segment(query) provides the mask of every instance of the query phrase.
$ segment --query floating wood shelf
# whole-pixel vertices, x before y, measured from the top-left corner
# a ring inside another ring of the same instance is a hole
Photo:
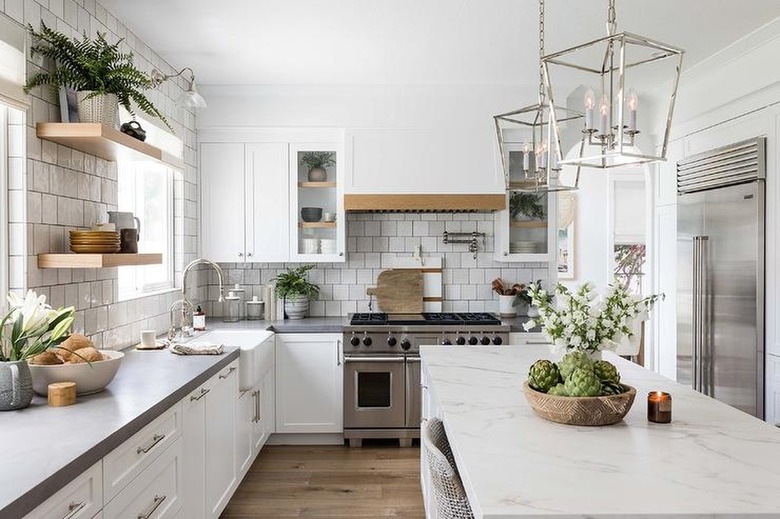
[[[181,167],[181,160],[157,148],[123,133],[118,130],[99,123],[52,123],[38,122],[36,128],[36,133],[38,138],[55,142],[104,159],[109,161],[126,160],[146,160],[151,159]]]
[[[301,181],[297,184],[301,188],[333,188],[337,187],[337,182],[328,182],[324,181],[322,182],[318,182]]]
[[[153,265],[162,263],[162,254],[156,253],[129,253],[95,254],[56,253],[52,254],[38,254],[38,268],[102,268],[126,266]]]
[[[344,206],[347,211],[360,212],[364,211],[375,212],[379,211],[404,212],[485,212],[502,210],[506,208],[506,194],[480,194],[344,194]]]
[[[299,227],[304,228],[336,228],[336,222],[299,222]]]
[[[536,221],[510,221],[510,227],[517,228],[545,228],[549,225],[547,221],[541,221],[536,220]]]

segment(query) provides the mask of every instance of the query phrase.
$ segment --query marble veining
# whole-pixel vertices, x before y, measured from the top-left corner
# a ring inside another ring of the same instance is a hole
[[[531,363],[538,358],[553,358],[545,346],[453,347],[423,347],[421,352],[427,385],[431,388],[438,407],[437,414],[443,419],[469,499],[478,518],[733,518],[780,517],[780,429],[608,353],[606,358],[618,365],[624,382],[637,388],[637,400],[622,423],[605,427],[578,427],[553,423],[536,416],[526,401],[521,387]],[[665,390],[673,395],[673,422],[667,425],[649,423],[646,418],[646,393],[652,390]]]

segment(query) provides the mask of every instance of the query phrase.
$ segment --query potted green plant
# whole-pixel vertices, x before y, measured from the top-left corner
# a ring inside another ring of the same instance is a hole
[[[33,291],[28,291],[24,299],[11,292],[8,297],[9,310],[0,318],[0,410],[13,410],[28,407],[32,399],[33,393],[32,378],[27,359],[57,346],[65,340],[73,323],[75,311],[73,307],[54,309],[47,305],[45,296],[39,296]]]
[[[323,182],[327,180],[327,173],[325,168],[336,164],[334,152],[318,151],[311,151],[303,154],[301,158],[301,164],[306,166],[308,169],[307,179],[311,182]]]
[[[114,127],[118,126],[118,105],[122,106],[135,118],[134,105],[144,112],[161,120],[172,130],[171,126],[160,110],[147,98],[143,91],[153,87],[149,76],[134,66],[132,53],[124,53],[119,50],[122,39],[113,44],[108,43],[105,34],[98,32],[96,39],[90,39],[85,33],[82,39],[72,39],[62,33],[48,27],[41,21],[41,30],[37,33],[30,24],[29,30],[33,37],[31,56],[40,55],[53,61],[51,68],[33,74],[27,81],[24,88],[26,93],[41,85],[50,85],[55,99],[61,87],[75,89],[79,110],[79,117],[82,122],[99,122]]]
[[[541,195],[526,193],[513,192],[510,197],[509,204],[509,211],[512,218],[524,220],[541,220],[545,218],[545,209],[541,202]]]
[[[284,298],[284,309],[289,319],[302,319],[308,314],[310,303],[310,299],[314,299],[318,298],[320,290],[318,286],[308,281],[307,277],[309,272],[315,266],[311,264],[295,268],[290,268],[285,272],[281,273],[276,276],[276,283],[275,292],[278,297]]]

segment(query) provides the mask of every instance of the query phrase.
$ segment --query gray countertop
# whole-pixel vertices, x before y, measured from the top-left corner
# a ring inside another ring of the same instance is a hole
[[[236,323],[226,323],[217,318],[207,320],[207,329],[257,329],[274,331],[276,333],[343,333],[343,327],[349,324],[348,317],[309,317],[304,319],[294,320],[267,321],[263,320],[240,321]],[[527,331],[521,326],[531,318],[526,316],[518,316],[514,318],[502,318],[502,324],[510,324],[512,333]],[[534,332],[542,332],[539,328],[530,330]]]
[[[31,406],[23,410],[0,413],[0,443],[3,447],[0,471],[3,475],[0,487],[0,519],[20,518],[37,506],[188,394],[239,356],[238,348],[226,348],[226,352],[219,356],[177,356],[166,351],[127,351],[116,377],[104,391],[94,395],[79,397],[75,405],[64,407],[48,407],[45,398],[36,396]]]

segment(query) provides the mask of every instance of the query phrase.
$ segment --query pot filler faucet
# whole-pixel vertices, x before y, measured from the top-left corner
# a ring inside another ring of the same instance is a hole
[[[182,299],[175,301],[170,308],[170,326],[168,334],[169,340],[173,340],[176,336],[176,328],[174,322],[174,311],[177,305],[181,305],[180,336],[191,336],[190,329],[187,323],[191,322],[191,315],[193,312],[193,305],[186,299],[187,283],[187,275],[195,266],[202,265],[207,265],[213,268],[216,272],[218,277],[219,291],[219,295],[218,302],[224,302],[223,288],[224,284],[224,273],[218,264],[206,259],[201,258],[191,261],[184,269],[182,275]]]

